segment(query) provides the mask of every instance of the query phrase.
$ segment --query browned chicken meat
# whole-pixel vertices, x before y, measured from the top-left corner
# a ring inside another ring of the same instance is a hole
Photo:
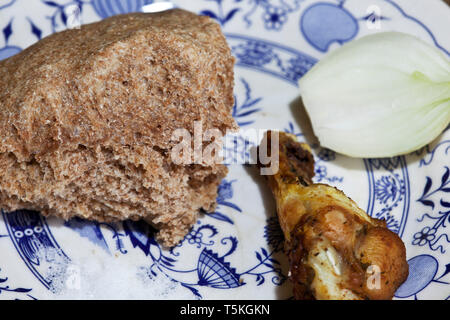
[[[277,162],[264,165],[259,160],[259,167],[279,168],[266,176],[268,183],[275,197],[279,222],[285,237],[285,248],[290,264],[290,277],[293,283],[294,299],[329,299],[336,300],[359,299],[392,299],[396,290],[408,277],[408,266],[406,259],[405,247],[401,239],[387,228],[385,221],[371,218],[340,190],[324,184],[316,184],[311,181],[314,175],[314,158],[308,145],[297,142],[296,137],[282,132],[269,131],[259,148],[265,148],[271,159]],[[274,148],[277,140],[279,149]]]

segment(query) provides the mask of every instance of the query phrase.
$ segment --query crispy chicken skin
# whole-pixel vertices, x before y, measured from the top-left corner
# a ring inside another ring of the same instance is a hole
[[[268,131],[260,147],[267,148],[267,153],[273,161],[278,161],[278,171],[271,175],[266,175],[268,183],[275,197],[279,222],[285,237],[285,248],[290,264],[290,277],[293,284],[295,299],[325,299],[329,300],[366,299],[392,299],[396,290],[406,279],[408,275],[405,247],[400,238],[386,227],[386,222],[371,218],[340,190],[324,184],[314,184],[312,180],[314,173],[314,159],[308,145],[297,142],[295,136],[280,132]],[[278,137],[279,150],[271,150],[272,139]],[[263,165],[258,161],[259,167],[269,167]]]

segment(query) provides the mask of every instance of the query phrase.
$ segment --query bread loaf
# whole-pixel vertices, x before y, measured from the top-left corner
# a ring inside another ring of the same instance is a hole
[[[43,215],[54,215],[67,219],[75,216],[98,221],[136,220],[144,219],[159,229],[158,238],[164,246],[171,246],[179,242],[195,222],[200,208],[209,211],[214,209],[218,185],[228,171],[223,164],[175,164],[171,158],[171,151],[177,142],[171,139],[174,129],[183,128],[192,133],[195,121],[201,121],[204,130],[216,127],[223,133],[237,127],[231,115],[233,103],[233,57],[219,26],[209,18],[181,10],[172,10],[161,13],[137,13],[115,16],[96,23],[50,35],[15,56],[0,62],[0,208],[6,211],[21,209],[39,210]]]

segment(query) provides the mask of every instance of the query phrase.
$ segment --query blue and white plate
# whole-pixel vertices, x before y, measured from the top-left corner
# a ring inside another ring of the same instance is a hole
[[[126,221],[122,223],[97,223],[74,219],[67,222],[54,218],[45,219],[36,212],[22,211],[0,215],[0,299],[288,299],[292,297],[287,262],[282,252],[283,239],[277,222],[274,201],[263,180],[253,166],[230,164],[230,172],[219,188],[217,212],[202,216],[182,242],[171,250],[163,250],[153,238],[154,231],[146,224]],[[370,33],[393,30],[414,34],[449,54],[450,9],[441,1],[407,0],[180,0],[175,5],[213,18],[221,25],[236,58],[235,79],[236,103],[232,113],[242,128],[279,129],[294,133],[302,140],[308,140],[307,133],[301,131],[304,116],[299,105],[298,79],[325,54],[347,42]],[[352,159],[312,144],[317,161],[315,181],[331,184],[340,188],[372,216],[386,219],[390,229],[398,233],[406,244],[411,275],[396,293],[397,299],[450,299],[450,129],[431,144],[410,155],[386,159]],[[158,10],[166,5],[152,0],[0,0],[0,60],[13,55],[51,33],[125,12]],[[246,158],[255,142],[235,137],[232,156]]]

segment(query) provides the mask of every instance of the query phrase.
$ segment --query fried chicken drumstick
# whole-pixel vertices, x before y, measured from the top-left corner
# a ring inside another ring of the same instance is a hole
[[[385,221],[371,218],[340,190],[324,184],[316,184],[311,181],[314,175],[314,158],[308,145],[297,142],[296,137],[282,132],[268,131],[259,148],[267,148],[267,153],[273,161],[278,161],[278,171],[271,175],[266,175],[268,183],[275,197],[279,222],[285,237],[285,248],[290,264],[290,277],[293,284],[294,299],[330,299],[334,300],[361,299],[392,299],[396,290],[408,277],[408,266],[406,259],[405,247],[401,239],[387,228]],[[274,150],[272,142],[278,136],[279,150]],[[265,166],[258,162],[260,168]]]

